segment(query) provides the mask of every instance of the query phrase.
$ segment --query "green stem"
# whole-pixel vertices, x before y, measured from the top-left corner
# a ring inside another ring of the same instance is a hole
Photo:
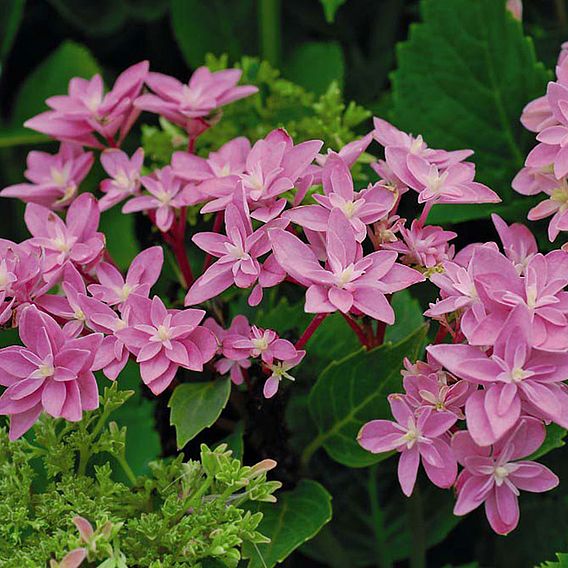
[[[302,471],[306,469],[313,455],[322,445],[323,441],[322,436],[318,435],[304,449],[301,455],[300,462]]]
[[[391,568],[393,564],[386,541],[386,536],[383,512],[379,504],[377,485],[377,479],[378,465],[376,464],[369,468],[368,490],[375,535],[375,541],[377,568]]]
[[[88,446],[84,445],[80,447],[79,456],[78,475],[83,476],[86,474],[86,470],[89,459],[89,455]]]
[[[258,0],[258,15],[259,25],[260,45],[262,58],[266,60],[274,66],[278,66],[280,61],[281,41],[280,18],[281,20],[281,0]]]
[[[213,483],[213,477],[208,477],[201,486],[190,499],[188,506],[195,507],[199,504],[199,501]]]
[[[127,461],[124,455],[115,456],[117,461],[122,468],[127,477],[132,485],[136,485],[137,478]]]
[[[410,568],[426,568],[426,540],[422,499],[421,493],[418,485],[416,485],[413,494],[408,501],[409,515],[410,533],[412,536],[412,547],[410,561]]]

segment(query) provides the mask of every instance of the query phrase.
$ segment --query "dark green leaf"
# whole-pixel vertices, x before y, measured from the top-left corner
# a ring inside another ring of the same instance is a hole
[[[25,0],[6,0],[2,7],[3,15],[0,21],[0,65],[3,64],[11,49],[17,33],[19,29],[24,12]],[[2,70],[0,66],[0,75]]]
[[[536,460],[553,450],[564,446],[565,444],[564,438],[566,437],[567,431],[559,425],[552,423],[546,427],[546,437],[542,445],[539,449],[526,459],[531,460]]]
[[[322,4],[326,20],[329,23],[333,23],[336,13],[340,6],[341,6],[348,0],[320,0],[321,4]]]
[[[326,92],[330,84],[335,81],[341,88],[344,79],[345,67],[342,49],[338,42],[305,42],[297,47],[292,53],[286,66],[284,75],[289,79],[309,91],[320,95]]]
[[[210,0],[206,2],[199,0],[171,0],[171,21],[177,43],[188,65],[194,68],[204,64],[205,56],[208,52],[217,55],[228,54],[231,60],[235,60],[242,55],[245,45],[250,42],[252,32],[257,30],[250,25],[255,22],[254,15],[254,6],[252,0],[246,0],[230,3],[219,0]]]
[[[218,379],[210,382],[192,383],[187,383],[177,386],[168,404],[171,409],[170,422],[176,429],[178,447],[182,448],[205,428],[210,426],[217,420],[228,400],[230,392],[231,384],[229,379]]]
[[[97,0],[97,2],[86,2],[83,0],[48,0],[65,20],[88,35],[93,36],[98,36],[109,35],[118,31],[124,23],[127,12],[125,2],[113,0]]]
[[[543,65],[537,62],[532,41],[523,35],[521,23],[514,20],[506,10],[504,0],[422,0],[423,23],[413,26],[408,41],[397,46],[398,68],[392,77],[394,110],[393,118],[397,126],[407,131],[422,135],[431,146],[449,149],[472,148],[475,152],[474,159],[478,167],[478,178],[500,194],[505,207],[512,199],[511,179],[522,165],[535,136],[523,130],[518,119],[526,103],[544,93],[549,76]],[[489,211],[498,211],[500,206],[455,206],[432,212],[432,222],[446,222],[485,217]]]
[[[319,434],[306,451],[304,459],[309,458],[310,453],[322,445],[334,460],[350,467],[364,467],[380,461],[385,458],[385,454],[374,455],[362,449],[357,442],[356,437],[361,427],[369,420],[390,417],[390,411],[386,396],[401,389],[401,371],[405,357],[415,360],[420,354],[427,331],[426,326],[422,326],[404,340],[396,344],[388,343],[370,351],[361,350],[336,363],[332,363],[321,375],[311,393],[309,403],[311,413],[318,427]]]
[[[101,216],[99,230],[105,234],[106,238],[107,249],[118,267],[124,270],[129,267],[133,259],[138,253],[140,249],[138,242],[135,237],[135,216],[121,213],[120,206],[105,211]]]
[[[47,109],[44,101],[50,96],[67,93],[69,80],[75,76],[89,78],[99,72],[98,64],[86,47],[71,41],[66,41],[48,56],[25,80],[18,94],[11,120],[12,127],[20,127],[25,120]]]
[[[270,568],[281,562],[297,548],[304,543],[315,536],[332,517],[331,496],[320,484],[311,480],[301,480],[294,490],[277,493],[278,501],[277,505],[269,504],[258,504],[253,510],[263,512],[263,519],[258,528],[259,532],[270,538],[271,543],[254,545],[247,543],[243,546],[243,556],[250,559],[248,568]]]
[[[396,319],[394,325],[386,327],[385,340],[394,342],[395,343],[409,336],[415,330],[423,325],[424,320],[419,302],[412,296],[408,290],[403,290],[393,295],[391,304],[395,312]]]
[[[0,131],[0,148],[4,148],[11,147],[52,142],[50,138],[44,135],[21,127],[16,128],[2,129]]]
[[[224,443],[228,445],[228,449],[233,452],[233,457],[242,460],[244,452],[244,422],[240,421],[237,424],[233,432],[224,438],[220,443]]]
[[[558,561],[548,561],[541,564],[539,568],[568,568],[568,553],[558,553],[556,554]]]

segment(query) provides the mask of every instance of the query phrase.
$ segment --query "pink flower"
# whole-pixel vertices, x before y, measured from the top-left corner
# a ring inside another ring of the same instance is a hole
[[[268,368],[271,373],[265,382],[263,389],[263,396],[268,399],[273,397],[278,391],[281,380],[284,378],[291,381],[295,381],[295,378],[289,374],[289,371],[300,363],[305,356],[306,352],[300,349],[293,358],[282,361],[274,361],[268,365]]]
[[[104,170],[111,178],[103,180],[100,185],[101,191],[105,194],[99,201],[99,210],[104,211],[110,208],[124,200],[139,193],[141,169],[143,165],[144,155],[144,150],[140,148],[129,158],[125,152],[117,149],[108,149],[103,152],[100,159]]]
[[[317,201],[318,205],[301,206],[286,212],[285,216],[295,223],[314,231],[326,232],[329,220],[330,212],[333,208],[338,208],[350,222],[353,227],[358,242],[362,242],[367,235],[367,225],[374,223],[386,216],[395,204],[396,194],[378,183],[370,186],[366,189],[356,193],[353,187],[353,180],[346,163],[336,154],[330,154],[325,163],[322,174],[324,195],[313,194],[313,198]]]
[[[408,161],[409,156],[418,156],[440,168],[447,168],[464,160],[473,154],[473,150],[463,150],[448,152],[444,150],[437,150],[429,148],[421,136],[415,137],[399,130],[384,120],[375,117],[373,120],[374,124],[373,136],[385,149],[386,164],[396,177],[406,185],[415,188],[419,183],[409,168]]]
[[[427,475],[436,486],[447,489],[454,483],[457,473],[457,463],[444,436],[457,420],[456,414],[444,411],[433,412],[431,408],[425,408],[416,414],[401,395],[390,395],[389,402],[395,421],[383,420],[373,420],[362,427],[357,438],[360,445],[365,449],[373,453],[379,453],[397,450],[400,454],[398,469],[398,477],[403,493],[407,496],[411,495],[414,487],[420,462],[422,463]]]
[[[128,327],[129,320],[128,316],[130,310],[128,306],[123,306],[122,314],[120,315],[103,302],[85,295],[79,295],[78,300],[86,321],[89,328],[105,335],[100,347],[96,353],[93,369],[101,369],[106,377],[114,382],[129,361],[129,353],[123,341],[117,337],[116,332]]]
[[[179,367],[201,372],[204,364],[213,358],[217,349],[217,342],[213,333],[209,329],[198,325],[206,313],[202,310],[189,309],[183,310],[167,310],[159,297],[155,296],[152,300],[133,294],[128,301],[130,309],[128,327],[118,330],[114,333],[136,357],[136,361],[140,364],[141,378],[156,395],[164,391],[172,381]]]
[[[81,147],[74,144],[62,143],[57,154],[52,155],[45,152],[31,151],[27,157],[27,169],[24,174],[31,183],[16,184],[8,187],[0,192],[0,196],[18,198],[25,202],[38,204],[53,209],[61,209],[65,207],[76,197],[79,185],[87,175],[93,164],[93,154],[89,152],[83,152]]]
[[[507,0],[506,8],[517,21],[522,21],[523,5],[522,0]]]
[[[559,181],[556,181],[553,187],[541,186],[542,189],[549,197],[531,209],[528,214],[528,219],[534,221],[548,217],[552,215],[548,229],[548,236],[550,241],[553,242],[561,231],[568,231],[568,180],[565,178]]]
[[[54,320],[46,314],[39,312],[35,305],[24,309],[20,318],[19,333],[24,346],[13,346],[0,350],[0,379],[2,385],[8,387],[0,398],[0,414],[11,415],[10,428],[10,439],[17,439],[33,425],[43,409],[53,417],[62,417],[70,421],[80,421],[83,411],[92,410],[98,407],[98,390],[96,381],[92,371],[95,355],[102,341],[102,334],[92,334],[76,339],[69,339]]]
[[[467,431],[456,432],[452,440],[452,449],[458,461],[464,468],[458,478],[456,485],[458,497],[454,510],[454,515],[465,515],[485,502],[485,513],[493,530],[499,534],[508,534],[517,526],[519,518],[518,496],[521,490],[538,493],[550,490],[557,486],[559,482],[557,476],[544,466],[535,462],[518,460],[531,454],[541,446],[545,437],[545,429],[541,422],[532,418],[523,418],[512,432],[505,439],[492,446],[479,447]]]
[[[41,250],[44,256],[43,263],[44,277],[46,281],[58,274],[66,262],[72,262],[80,267],[93,265],[101,258],[105,245],[105,238],[103,234],[97,231],[100,215],[95,199],[89,194],[82,194],[72,203],[67,212],[65,222],[53,212],[42,206],[31,203],[26,206],[25,219],[26,225],[33,238],[26,242],[30,246]]]
[[[149,65],[147,60],[127,68],[117,79],[112,90],[105,94],[102,78],[97,74],[92,79],[74,78],[70,80],[68,95],[50,97],[46,102],[52,110],[40,114],[28,120],[23,126],[41,132],[59,140],[74,142],[88,146],[101,147],[101,143],[92,134],[96,133],[106,139],[112,138],[119,132],[119,142],[123,140],[138,115],[138,111],[133,108],[134,99],[138,96],[148,72]]]
[[[535,237],[527,227],[519,223],[515,223],[508,226],[497,214],[492,214],[491,218],[495,226],[501,240],[505,254],[514,265],[519,274],[523,274],[529,262],[538,252],[538,247]]]
[[[459,163],[443,168],[411,153],[406,160],[407,166],[412,175],[418,182],[408,185],[419,192],[418,202],[453,203],[473,204],[478,203],[496,203],[501,201],[498,195],[483,184],[474,181],[475,167],[472,163]]]
[[[191,128],[194,119],[206,117],[222,106],[256,93],[258,89],[253,86],[237,86],[242,74],[240,69],[230,69],[214,72],[205,67],[200,67],[193,74],[187,84],[183,84],[175,78],[159,73],[149,73],[146,79],[146,83],[155,94],[144,94],[135,101],[135,105],[140,109],[159,114],[168,120],[186,129]]]
[[[237,315],[232,321],[230,327],[226,330],[219,325],[213,318],[209,318],[204,322],[204,326],[212,331],[216,337],[219,343],[218,353],[223,356],[215,362],[215,369],[222,375],[229,373],[233,383],[240,386],[244,381],[244,377],[243,370],[250,368],[251,362],[246,351],[231,348],[234,342],[241,339],[247,339],[250,334],[250,326],[247,319],[244,315]]]
[[[362,138],[352,141],[341,148],[337,154],[349,168],[354,165],[359,158],[366,150],[373,139],[372,132]],[[324,166],[328,159],[336,153],[329,149],[328,150],[327,154],[320,154],[315,157],[316,161],[319,166]]]
[[[529,315],[524,307],[519,306],[511,314],[496,340],[492,353],[488,354],[471,345],[432,345],[427,348],[429,354],[453,374],[460,378],[484,386],[483,390],[477,390],[470,395],[466,404],[466,418],[469,431],[476,443],[482,446],[493,444],[505,435],[518,421],[522,413],[527,414],[558,423],[564,427],[568,426],[568,393],[560,383],[568,377],[568,353],[546,352],[531,347],[531,329]]]
[[[410,229],[403,227],[399,228],[401,239],[393,242],[384,244],[384,248],[393,251],[395,251],[402,255],[401,261],[407,264],[427,268],[432,268],[452,258],[454,251],[454,247],[447,244],[458,235],[454,232],[445,230],[438,226],[422,226],[418,220],[413,220]]]
[[[122,213],[130,213],[155,210],[156,220],[156,226],[163,232],[168,232],[171,228],[175,219],[175,212],[180,208],[191,204],[191,198],[182,181],[175,176],[169,165],[159,170],[154,171],[152,175],[142,177],[141,182],[151,195],[138,196],[129,200],[122,208]]]
[[[225,213],[226,235],[210,232],[197,233],[192,239],[197,246],[219,260],[212,264],[194,283],[186,295],[185,306],[198,304],[218,295],[234,284],[240,288],[249,288],[257,283],[262,274],[262,269],[258,259],[270,251],[271,245],[268,235],[268,230],[274,227],[283,228],[288,224],[288,220],[278,219],[253,232],[252,224],[243,190],[235,196],[234,202],[228,204]],[[249,299],[250,305],[256,305],[262,300],[262,282],[256,287]],[[275,281],[282,281],[285,275],[276,276]]]
[[[215,183],[206,184],[207,196],[213,199],[202,208],[201,213],[221,211],[232,201],[235,193],[239,191],[239,186],[243,187],[252,218],[267,222],[277,217],[286,206],[286,199],[281,197],[282,193],[293,189],[297,180],[303,176],[320,149],[323,142],[316,140],[307,141],[294,146],[292,139],[284,129],[277,129],[268,134],[265,138],[257,141],[247,156],[244,171],[234,177],[222,178]],[[203,184],[200,191],[205,191]]]
[[[159,278],[163,264],[163,249],[159,246],[154,246],[139,253],[132,261],[125,279],[115,266],[102,261],[97,268],[97,277],[100,283],[89,285],[89,292],[96,298],[111,306],[122,304],[127,301],[131,294],[135,294],[148,297],[150,290]]]
[[[291,233],[276,228],[269,233],[276,260],[289,275],[308,288],[306,295],[305,311],[309,313],[328,313],[338,310],[346,314],[354,309],[376,319],[390,324],[394,323],[394,312],[385,296],[423,280],[423,276],[417,271],[396,263],[397,255],[394,251],[378,251],[363,257],[360,245],[356,240],[351,224],[339,209],[333,209],[330,214],[326,239],[327,267],[323,268],[311,248]]]
[[[297,356],[297,352],[292,343],[287,340],[279,338],[275,331],[267,329],[265,330],[253,325],[250,329],[248,337],[234,337],[230,342],[231,352],[240,352],[244,353],[249,357],[260,357],[265,364],[272,365],[275,358],[284,361],[294,360]]]

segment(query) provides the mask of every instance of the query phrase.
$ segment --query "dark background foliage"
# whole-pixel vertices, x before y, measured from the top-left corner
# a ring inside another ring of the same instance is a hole
[[[382,116],[388,116],[393,110],[390,73],[397,67],[396,44],[407,39],[414,22],[420,19],[418,1],[411,0],[273,0],[0,0],[0,135],[0,187],[22,180],[26,154],[31,148],[14,119],[25,80],[42,61],[65,41],[73,41],[87,47],[103,71],[105,79],[110,82],[126,67],[143,59],[150,60],[152,69],[184,79],[202,62],[207,51],[218,55],[228,53],[230,61],[238,61],[242,55],[258,55],[283,71],[283,76],[320,95],[333,79],[343,86],[346,100],[354,100]],[[568,550],[568,457],[561,450],[546,457],[545,461],[554,468],[564,482],[560,489],[545,496],[523,496],[521,523],[514,535],[504,538],[491,534],[480,510],[457,526],[444,541],[429,552],[428,561],[431,566],[459,565],[476,561],[482,566],[531,566],[561,550]],[[526,34],[533,38],[538,58],[548,69],[552,69],[561,43],[568,38],[568,8],[565,0],[526,0],[523,26]],[[26,237],[21,205],[3,199],[0,203],[0,237],[18,240]],[[459,244],[496,238],[488,219],[466,221],[457,225]],[[288,561],[290,566],[318,566],[317,562],[300,553]],[[337,465],[320,457],[322,483]],[[348,500],[358,484],[366,484],[357,471],[349,480]],[[343,502],[334,496],[334,516],[341,521]],[[424,502],[425,515],[435,514],[435,505]],[[399,490],[394,487],[383,487],[386,496]],[[482,0],[469,0],[473,10]],[[382,471],[386,474],[394,465],[389,462]],[[462,16],[466,20],[472,16],[466,8]],[[333,5],[338,6],[334,19],[330,11]],[[422,96],[419,83],[414,96]],[[317,558],[319,553],[312,551],[310,557]],[[24,138],[19,142],[13,142],[21,134]],[[271,456],[285,461],[285,456]]]

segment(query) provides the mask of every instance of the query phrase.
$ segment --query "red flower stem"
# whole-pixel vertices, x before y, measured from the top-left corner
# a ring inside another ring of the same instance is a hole
[[[308,325],[299,339],[295,344],[295,348],[299,350],[303,348],[312,336],[313,334],[329,314],[327,313],[319,313],[314,316],[312,320]]]
[[[106,136],[105,139],[110,149],[111,148],[116,148],[118,147],[117,143],[112,136],[108,135],[110,136]]]
[[[223,223],[224,217],[223,211],[217,212],[214,220],[213,229],[213,233],[219,233],[221,229]],[[213,258],[211,254],[207,252],[204,262],[202,270],[203,273],[211,265]]]
[[[444,340],[448,333],[448,328],[440,323],[439,328],[434,340],[433,344],[435,345],[440,343]]]
[[[418,220],[418,226],[422,228],[425,224],[428,216],[433,205],[433,201],[428,201],[430,202],[425,203],[423,210]]]
[[[178,263],[186,288],[189,288],[192,284],[194,280],[193,274],[187,255],[185,247],[185,233],[187,221],[187,208],[182,206],[177,223],[171,231],[172,235],[164,235],[165,240],[169,243]]]
[[[378,320],[377,325],[377,329],[374,340],[374,344],[375,346],[379,346],[383,344],[384,342],[386,330],[386,323]]]
[[[365,334],[361,328],[353,318],[348,314],[340,312],[343,317],[347,323],[356,334],[360,342],[364,347],[369,348],[368,340]]]

